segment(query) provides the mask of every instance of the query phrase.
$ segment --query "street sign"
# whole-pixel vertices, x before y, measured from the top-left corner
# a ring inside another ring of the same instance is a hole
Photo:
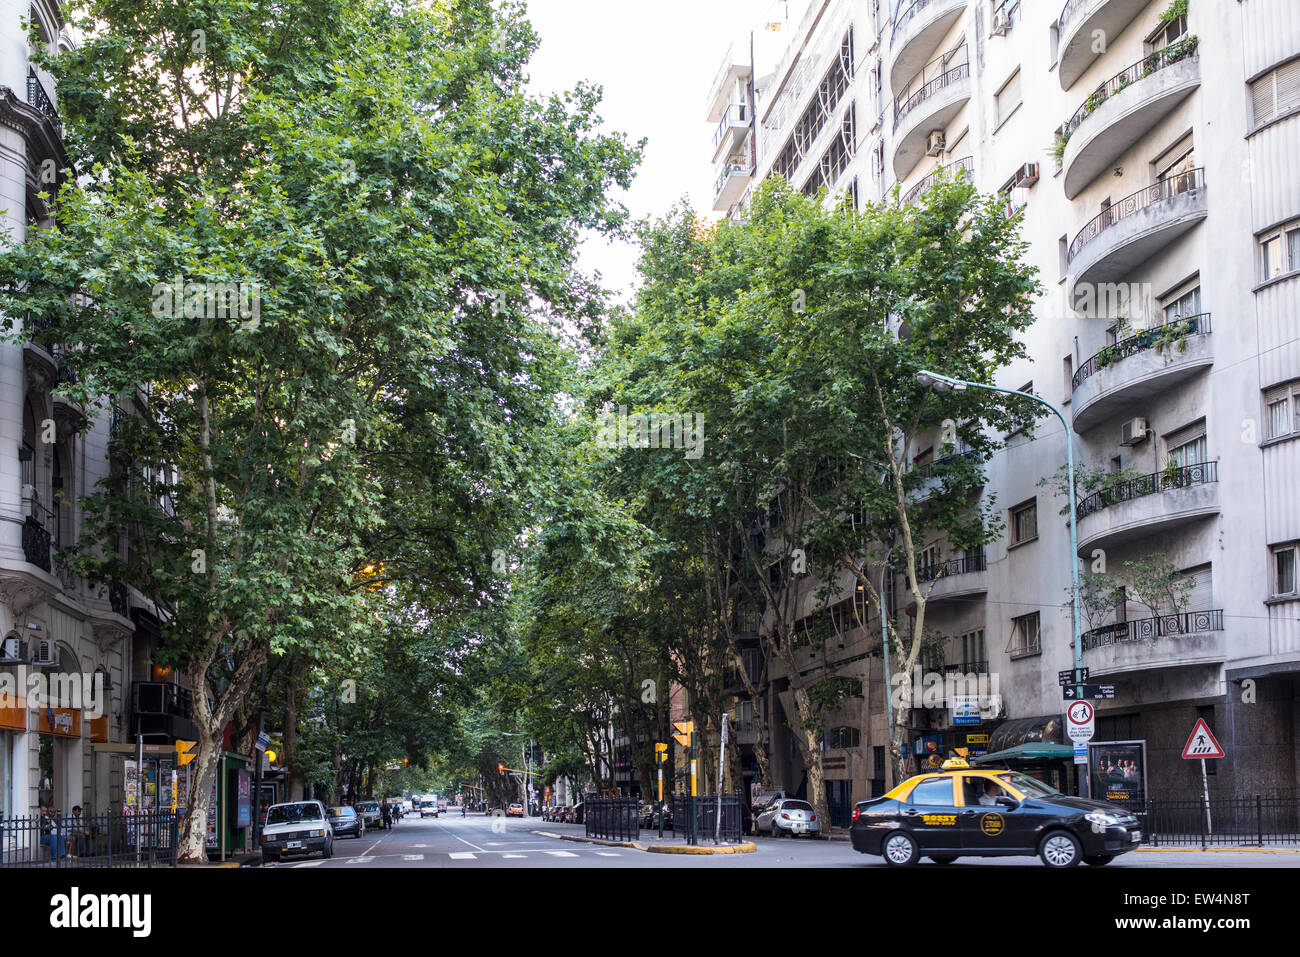
[[[265,732],[261,732],[258,737],[255,746],[256,749],[263,752],[269,744],[270,738],[269,733]]]
[[[1077,765],[1086,765],[1088,762],[1088,747],[1086,742],[1076,742],[1073,747],[1073,763]]]
[[[1184,748],[1181,757],[1187,759],[1224,758],[1226,754],[1210,730],[1204,719],[1198,719]]]
[[[1076,676],[1076,669],[1067,670],[1058,672],[1058,682],[1061,686],[1076,684],[1087,681],[1089,677],[1089,669],[1086,667],[1078,668]]]
[[[1063,686],[1063,696],[1065,700],[1104,699],[1113,699],[1115,695],[1115,686],[1111,684],[1080,684]]]
[[[1093,737],[1095,732],[1095,708],[1089,701],[1075,701],[1066,710],[1068,736],[1073,743],[1085,743]]]

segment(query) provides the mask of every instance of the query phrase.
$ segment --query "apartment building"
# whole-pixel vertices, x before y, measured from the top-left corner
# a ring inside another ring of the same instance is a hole
[[[127,712],[134,622],[126,589],[97,589],[62,565],[59,552],[77,540],[83,519],[76,502],[109,470],[107,451],[111,414],[107,408],[83,409],[58,393],[60,384],[69,381],[60,361],[65,345],[56,326],[37,315],[22,320],[29,341],[0,345],[0,608],[0,689],[10,692],[0,708],[0,817],[34,816],[43,807],[66,813],[79,804],[90,814],[122,806],[124,742],[128,740]],[[56,88],[49,75],[33,63],[23,19],[36,23],[39,40],[51,52],[72,49],[73,41],[55,0],[3,0],[0,4],[0,206],[14,242],[23,242],[31,231],[52,226],[52,211],[39,194],[54,191],[58,172],[66,166]],[[83,691],[80,702],[35,704],[27,692],[37,674],[49,682],[57,676],[77,676],[92,685],[102,681],[103,697],[96,703]],[[87,432],[80,427],[87,418],[94,424]]]
[[[1085,572],[1128,582],[1128,589],[1083,625],[1083,661],[1092,682],[1114,684],[1115,698],[1099,701],[1095,742],[1116,742],[1142,766],[1146,795],[1199,795],[1201,766],[1180,756],[1197,718],[1206,719],[1228,756],[1209,763],[1212,794],[1300,794],[1300,584],[1300,181],[1293,173],[1300,140],[1300,6],[1289,0],[1074,0],[1053,4],[1024,0],[814,0],[801,8],[772,64],[729,54],[708,101],[718,173],[714,210],[737,217],[761,180],[778,174],[811,195],[821,188],[867,202],[914,202],[940,176],[963,176],[1022,213],[1031,259],[1046,290],[1026,337],[1027,358],[1002,371],[995,385],[1032,392],[1056,405],[1073,425],[1076,459],[1096,488],[1077,504],[1078,550]],[[993,496],[1006,521],[1006,536],[974,554],[954,554],[945,541],[926,541],[925,573],[937,581],[927,617],[943,640],[925,670],[986,673],[997,678],[1000,698],[963,711],[914,709],[909,747],[919,764],[939,760],[953,747],[1012,753],[1019,766],[1068,788],[1074,784],[1057,673],[1073,666],[1069,537],[1064,498],[1040,484],[1065,462],[1065,432],[1049,417],[1030,434],[1011,435],[984,468],[983,496]],[[823,742],[833,818],[887,783],[879,624],[851,628],[854,597],[847,582],[842,597],[826,606],[808,602],[808,627],[834,640],[810,642],[807,677],[824,671],[862,682]],[[778,787],[797,792],[804,780],[804,759],[788,728],[790,678],[776,664],[769,711]],[[1162,596],[1136,573],[1164,562],[1177,571],[1177,587]],[[936,453],[916,448],[919,468]]]

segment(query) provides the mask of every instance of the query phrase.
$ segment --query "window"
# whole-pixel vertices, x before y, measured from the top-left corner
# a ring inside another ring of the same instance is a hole
[[[1157,183],[1168,184],[1169,194],[1179,194],[1195,187],[1196,156],[1190,138],[1187,138],[1156,161]]]
[[[1300,433],[1300,379],[1273,388],[1265,392],[1267,435],[1269,439]]]
[[[1161,25],[1147,40],[1148,52],[1157,52],[1177,42],[1187,34],[1188,26],[1186,15],[1181,15]]]
[[[1012,639],[1009,651],[1013,658],[1037,654],[1041,653],[1041,633],[1040,612],[1035,612],[1028,615],[1012,618]]]
[[[1171,299],[1165,300],[1162,307],[1165,323],[1181,318],[1185,318],[1200,315],[1201,307],[1200,287],[1198,285],[1193,288]]]
[[[1283,546],[1275,546],[1272,551],[1273,577],[1273,595],[1276,597],[1297,595],[1297,557],[1300,547],[1297,543],[1291,543]]]
[[[1255,128],[1261,126],[1300,107],[1300,57],[1271,71],[1250,84]]]
[[[1011,509],[1011,541],[1013,545],[1029,541],[1037,538],[1037,508],[1035,500]]]
[[[836,749],[856,748],[860,746],[860,731],[857,727],[843,726],[830,729],[827,733],[827,748]]]
[[[1180,467],[1201,464],[1207,461],[1207,443],[1204,419],[1185,428],[1166,436],[1167,463],[1174,467]]]
[[[944,776],[923,781],[912,790],[908,803],[913,805],[952,806],[954,801],[953,794],[953,778],[949,776]]]
[[[883,781],[886,775],[885,758],[885,750],[884,746],[873,746],[872,751],[872,758],[873,778],[879,780]]]
[[[919,574],[926,577],[932,577],[930,573],[935,572],[940,562],[940,550],[938,544],[933,544],[924,548],[918,553],[917,566]]]
[[[960,640],[962,648],[962,657],[963,669],[968,672],[974,670],[974,666],[987,667],[987,656],[986,652],[984,631],[982,628],[960,636]]]
[[[1020,71],[1019,68],[995,95],[996,111],[995,128],[1002,125],[1021,104],[1022,100],[1020,84]]]
[[[1267,281],[1288,273],[1300,270],[1300,221],[1294,221],[1273,229],[1259,238],[1263,273],[1263,280]]]

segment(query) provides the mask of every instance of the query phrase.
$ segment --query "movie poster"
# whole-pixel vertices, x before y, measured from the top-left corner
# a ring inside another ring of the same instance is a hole
[[[1089,758],[1090,794],[1093,799],[1118,803],[1129,809],[1139,809],[1145,807],[1147,790],[1146,786],[1145,741],[1128,741],[1124,742],[1089,742]]]

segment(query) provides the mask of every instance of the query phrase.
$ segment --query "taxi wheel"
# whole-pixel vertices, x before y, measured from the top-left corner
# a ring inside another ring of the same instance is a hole
[[[1080,844],[1073,835],[1065,831],[1057,830],[1046,835],[1040,845],[1039,853],[1042,860],[1045,865],[1052,868],[1067,868],[1077,866],[1082,856]]]
[[[915,840],[909,835],[900,831],[889,835],[882,844],[882,855],[887,863],[893,866],[910,866],[918,860],[918,847]]]
[[[1103,866],[1109,863],[1114,859],[1114,855],[1094,855],[1084,857],[1084,863],[1090,866]]]

